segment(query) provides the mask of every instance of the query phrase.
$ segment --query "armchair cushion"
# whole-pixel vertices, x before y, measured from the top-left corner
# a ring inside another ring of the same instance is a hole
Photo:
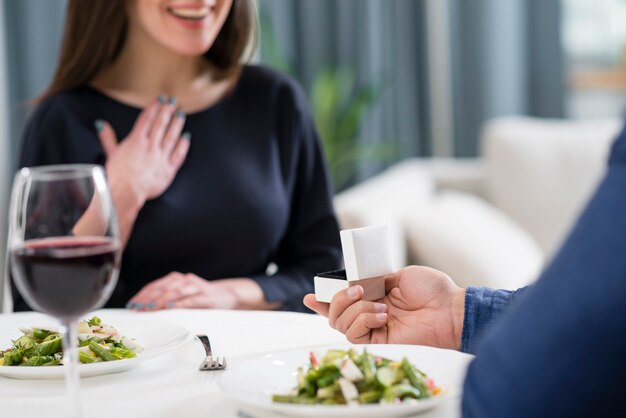
[[[533,239],[507,216],[481,198],[462,192],[447,191],[437,195],[414,216],[409,219],[407,227],[408,240],[412,261],[441,270],[449,274],[458,285],[465,287],[470,285],[485,286],[495,288],[515,289],[525,285],[532,281],[539,275],[543,262],[543,255],[541,250]]]
[[[617,120],[580,121],[562,120],[550,120],[522,117],[495,119],[487,124],[483,136],[483,145],[487,168],[487,191],[489,200],[514,220],[535,239],[544,252],[549,256],[556,250],[586,202],[605,170],[610,146],[618,134],[621,122]]]

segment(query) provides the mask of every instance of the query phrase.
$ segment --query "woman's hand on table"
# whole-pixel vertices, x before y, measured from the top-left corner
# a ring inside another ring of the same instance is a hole
[[[148,284],[128,302],[128,308],[145,311],[178,308],[205,309],[275,309],[280,305],[267,303],[264,299],[263,291],[256,282],[248,278],[233,278],[208,281],[194,274],[185,274],[177,272],[173,272]]]
[[[427,267],[409,266],[386,278],[386,297],[376,302],[362,300],[364,293],[362,286],[352,286],[336,294],[330,304],[316,301],[313,294],[305,295],[304,304],[314,311],[329,318],[330,326],[345,334],[350,342],[359,344],[372,343],[420,344],[444,348],[459,349],[464,315],[465,290],[457,286],[445,273]]]
[[[117,210],[123,242],[126,242],[138,212],[146,201],[158,197],[168,188],[185,159],[189,148],[189,133],[181,134],[185,121],[185,114],[177,108],[175,99],[166,100],[165,96],[161,96],[142,111],[129,135],[119,143],[113,128],[108,122],[101,120],[95,122],[98,135],[107,158],[106,171],[112,194]]]

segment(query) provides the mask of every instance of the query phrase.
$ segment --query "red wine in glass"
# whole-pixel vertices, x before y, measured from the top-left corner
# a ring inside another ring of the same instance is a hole
[[[118,256],[119,246],[112,238],[96,237],[79,237],[54,238],[27,240],[21,246],[11,250],[11,263],[16,274],[23,277],[22,281],[17,282],[21,292],[31,307],[60,319],[75,319],[91,310],[109,297],[112,289],[111,283],[113,272],[118,266]]]
[[[16,175],[13,186],[10,209],[8,251],[12,277],[18,289],[31,308],[53,316],[60,321],[64,356],[63,363],[68,399],[68,409],[65,415],[72,418],[83,416],[80,409],[77,348],[76,322],[90,311],[100,307],[109,297],[117,281],[121,251],[115,210],[103,168],[95,165],[61,165],[20,169]]]

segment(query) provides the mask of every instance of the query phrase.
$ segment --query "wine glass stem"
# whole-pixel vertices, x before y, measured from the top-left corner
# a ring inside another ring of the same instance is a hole
[[[75,321],[69,321],[63,323],[61,327],[63,339],[63,363],[65,371],[65,382],[67,398],[67,418],[80,418],[81,412],[79,394],[79,379],[77,367],[78,361],[76,326]]]

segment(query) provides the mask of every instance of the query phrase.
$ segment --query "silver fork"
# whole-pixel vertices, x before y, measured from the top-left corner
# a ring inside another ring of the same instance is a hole
[[[206,353],[206,357],[201,363],[198,369],[202,371],[213,370],[224,370],[227,366],[226,358],[217,356],[215,358],[212,354],[209,338],[205,335],[197,335],[197,337],[202,343]]]

